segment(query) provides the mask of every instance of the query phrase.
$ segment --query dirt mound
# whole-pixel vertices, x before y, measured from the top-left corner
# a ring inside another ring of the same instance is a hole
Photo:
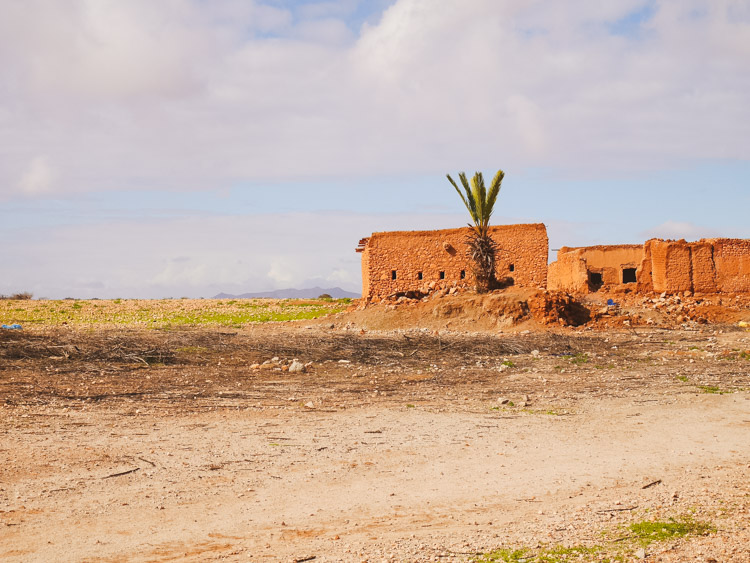
[[[424,328],[432,330],[483,331],[505,331],[536,330],[554,327],[575,327],[584,326],[596,329],[653,326],[665,328],[694,328],[707,324],[719,324],[727,327],[736,326],[739,321],[750,321],[750,296],[725,294],[703,295],[684,294],[680,295],[651,294],[647,295],[618,291],[576,295],[563,292],[508,288],[480,295],[475,292],[455,289],[449,291],[443,290],[428,295],[418,294],[397,294],[376,303],[354,305],[339,322],[348,322],[353,327],[380,330]]]
[[[517,330],[552,324],[567,326],[577,326],[590,320],[589,310],[574,297],[566,293],[508,288],[484,294],[470,292],[438,293],[423,297],[405,295],[395,296],[377,303],[357,306],[346,314],[346,320],[354,325],[367,329],[383,330],[421,328],[433,330],[457,330],[472,331]]]

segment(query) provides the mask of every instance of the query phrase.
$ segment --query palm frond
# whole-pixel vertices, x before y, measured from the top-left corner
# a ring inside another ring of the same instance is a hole
[[[505,174],[502,170],[498,170],[491,183],[485,206],[486,219],[488,223],[493,212],[496,201],[500,191],[502,182]]]
[[[469,182],[465,172],[460,172],[459,175],[462,185],[466,194],[466,198],[469,203],[469,211],[473,221],[477,223],[479,216],[478,203],[473,193]]]
[[[471,208],[467,199],[464,195],[461,190],[456,183],[449,174],[446,174],[448,180],[453,186],[462,200],[467,209],[473,217]]]

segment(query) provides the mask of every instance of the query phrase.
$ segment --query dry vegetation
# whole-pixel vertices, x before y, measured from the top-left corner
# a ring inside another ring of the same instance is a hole
[[[346,302],[124,301],[3,301],[2,322],[19,322],[25,330],[0,330],[0,558],[12,561],[304,560],[331,561],[629,561],[642,556],[654,561],[746,561],[750,556],[750,456],[750,334],[734,324],[705,324],[684,328],[634,327],[468,332],[422,328],[369,330],[365,311],[341,312]],[[386,314],[399,312],[373,308],[374,322],[382,328]],[[310,320],[261,323],[277,314]],[[295,358],[305,369],[291,370]]]

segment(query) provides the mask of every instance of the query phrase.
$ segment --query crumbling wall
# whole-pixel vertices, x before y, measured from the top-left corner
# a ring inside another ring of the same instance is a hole
[[[429,286],[447,288],[459,286],[473,287],[475,283],[466,244],[470,228],[433,231],[405,231],[373,233],[366,241],[362,253],[363,299],[383,297],[399,292],[420,291]],[[496,276],[500,279],[511,277],[515,286],[545,288],[547,283],[547,268],[548,240],[545,226],[541,224],[496,226],[490,228],[490,234],[497,244],[499,250],[496,255]]]
[[[718,291],[730,293],[750,292],[750,239],[708,239],[713,247],[713,259],[715,266],[716,287]]]
[[[689,244],[691,255],[691,278],[692,286],[691,291],[702,293],[713,293],[717,291],[716,276],[716,270],[714,260],[714,246],[709,242],[703,240]]]
[[[689,245],[685,240],[673,241],[665,241],[658,239],[652,239],[651,244],[653,290],[658,293],[664,292],[669,293],[675,293],[687,291],[692,291],[691,258],[691,253]]]
[[[548,289],[553,291],[584,292],[588,292],[588,275],[582,249],[570,249],[563,247],[558,252],[557,260],[549,265],[548,272]]]
[[[696,242],[689,243],[684,240],[674,241],[666,241],[659,239],[653,239],[646,242],[644,249],[643,284],[640,278],[638,290],[644,292],[648,291],[674,293],[689,291],[700,293],[731,293],[750,292],[750,239],[702,239]],[[650,285],[646,282],[649,272],[652,281]]]
[[[370,275],[370,249],[366,246],[367,240],[363,238],[357,251],[362,253],[361,261],[362,283],[362,293],[363,297],[369,295],[371,290]]]
[[[644,251],[643,245],[602,245],[598,246],[571,248],[563,246],[558,252],[557,261],[549,265],[548,284],[548,289],[578,292],[585,292],[589,290],[589,272],[601,274],[603,286],[613,286],[623,284],[623,268],[632,268],[636,270],[636,277],[642,262]]]

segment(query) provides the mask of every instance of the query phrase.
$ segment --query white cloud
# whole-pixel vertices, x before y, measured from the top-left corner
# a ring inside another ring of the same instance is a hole
[[[722,236],[720,232],[714,229],[688,222],[671,221],[667,221],[662,224],[647,230],[642,233],[644,239],[656,238],[669,239],[685,239],[689,241],[694,241],[703,238],[709,238]],[[725,232],[723,236],[727,236]]]
[[[367,25],[353,38],[344,20],[354,7],[336,11],[329,2],[307,7],[294,18],[289,10],[261,2],[174,0],[168,2],[92,0],[6,2],[0,28],[0,101],[4,151],[0,156],[0,190],[15,185],[8,176],[38,154],[47,154],[60,169],[59,193],[113,189],[217,189],[241,180],[302,179],[360,175],[418,173],[502,165],[560,167],[608,172],[674,166],[695,158],[749,158],[750,26],[741,2],[660,2],[637,38],[610,34],[608,26],[642,7],[642,2],[627,0],[595,4],[588,2],[445,0],[437,10],[431,0],[397,0],[377,22]]]
[[[23,174],[18,185],[21,191],[27,195],[35,196],[51,192],[55,178],[55,173],[45,157],[41,156],[37,156],[31,160],[26,170]]]

